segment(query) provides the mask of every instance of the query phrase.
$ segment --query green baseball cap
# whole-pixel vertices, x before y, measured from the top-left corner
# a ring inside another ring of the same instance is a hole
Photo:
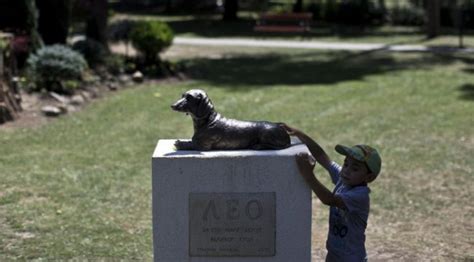
[[[343,146],[338,144],[335,148],[336,151],[342,155],[349,156],[359,161],[365,162],[370,171],[376,176],[380,173],[381,167],[381,158],[377,150],[367,145],[356,145],[352,147]]]

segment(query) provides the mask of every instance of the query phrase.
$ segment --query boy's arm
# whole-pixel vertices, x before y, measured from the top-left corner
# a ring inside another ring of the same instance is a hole
[[[314,166],[311,162],[307,154],[298,154],[296,157],[297,164],[300,172],[306,181],[313,191],[321,201],[324,205],[333,206],[343,209],[347,210],[347,208],[343,201],[341,197],[334,194],[330,191],[314,176],[313,171]]]
[[[307,135],[303,132],[295,128],[293,128],[285,124],[281,124],[282,127],[287,131],[289,135],[293,135],[297,137],[306,145],[313,156],[320,165],[328,171],[330,172],[331,163],[331,159],[329,157],[325,152],[320,146],[320,145]]]

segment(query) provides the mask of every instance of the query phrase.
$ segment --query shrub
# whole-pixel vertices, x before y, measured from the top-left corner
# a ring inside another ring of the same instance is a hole
[[[328,22],[337,22],[338,20],[338,6],[336,1],[327,1],[323,8],[322,9],[321,13],[322,18]]]
[[[474,28],[474,2],[471,2],[471,5],[467,5],[465,9],[463,11],[463,26],[466,28]]]
[[[389,13],[389,19],[392,25],[409,25],[416,26],[423,25],[425,22],[425,15],[423,9],[419,8],[411,7],[396,7],[392,9],[391,9]]]
[[[1,39],[0,40],[0,52],[4,50],[8,46],[7,42]]]
[[[76,80],[66,80],[66,82],[65,80],[63,84],[62,82],[62,86],[66,89],[71,90],[76,89],[80,86],[80,82]]]
[[[128,42],[129,41],[131,32],[133,28],[137,22],[132,20],[122,19],[124,20],[119,20],[109,24],[108,29],[108,39],[113,42],[117,42],[122,41]]]
[[[85,39],[87,40],[81,40],[74,43],[72,49],[82,54],[85,59],[90,67],[94,67],[100,64],[104,64],[108,53],[104,46],[100,43],[94,40],[90,39]]]
[[[333,1],[329,2],[324,5],[318,4],[314,4],[309,6],[311,12],[316,13],[314,17],[315,20],[320,19],[327,20],[325,21],[349,25],[379,25],[383,23],[385,19],[385,11],[382,6],[378,5],[372,0],[354,0],[350,1],[345,1],[339,2]]]
[[[321,12],[323,5],[320,3],[312,3],[308,5],[307,10],[308,12],[312,13],[313,17],[313,20],[317,21],[322,20],[322,10]]]
[[[66,91],[62,85],[61,81],[80,79],[83,72],[87,67],[87,64],[82,55],[68,47],[63,45],[53,45],[51,46],[47,46],[40,49],[34,54],[30,55],[27,61],[29,68],[30,75],[36,83],[40,86],[44,85],[47,90],[54,91]]]
[[[141,52],[144,56],[147,63],[151,63],[159,61],[159,53],[172,44],[173,37],[173,33],[170,27],[166,23],[159,21],[140,21],[134,26],[131,32],[131,39],[133,46]]]
[[[117,75],[124,72],[125,70],[125,59],[122,57],[118,55],[109,55],[105,60],[105,65],[110,73]]]
[[[470,5],[468,0],[465,4],[460,11],[457,7],[455,10],[448,7],[442,7],[440,13],[441,25],[444,26],[455,27],[459,27],[462,17],[462,24],[464,28],[474,28],[474,1],[471,1]]]
[[[293,4],[291,3],[286,3],[284,4],[276,5],[269,7],[268,12],[275,13],[287,13],[292,12]]]
[[[339,3],[338,10],[338,22],[344,24],[359,25],[363,25],[368,24],[369,20],[369,13],[368,11],[369,7],[367,1],[350,1],[346,2]]]
[[[131,32],[133,28],[136,24],[137,22],[133,20],[123,19],[114,22],[108,25],[108,40],[112,42],[119,42],[123,41],[125,43],[126,51],[126,55],[128,58],[129,54],[129,50],[128,46],[129,46]]]

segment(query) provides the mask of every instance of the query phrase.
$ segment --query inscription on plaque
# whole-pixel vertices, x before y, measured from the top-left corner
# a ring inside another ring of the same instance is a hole
[[[189,252],[190,256],[275,256],[275,230],[276,218],[275,192],[264,192],[262,193],[189,193]]]

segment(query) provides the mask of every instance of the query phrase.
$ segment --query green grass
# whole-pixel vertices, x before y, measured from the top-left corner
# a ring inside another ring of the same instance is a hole
[[[367,233],[368,254],[392,254],[392,258],[406,258],[428,260],[472,259],[472,206],[474,191],[472,185],[474,141],[474,91],[474,56],[441,56],[428,54],[356,53],[339,53],[293,50],[234,49],[230,52],[216,47],[211,52],[228,54],[210,58],[188,57],[184,62],[191,81],[151,84],[126,90],[91,104],[86,109],[33,129],[0,130],[0,260],[25,259],[96,259],[152,260],[151,188],[151,154],[158,139],[191,137],[192,133],[191,119],[170,110],[169,106],[188,88],[202,88],[208,92],[219,111],[229,117],[244,119],[283,121],[304,130],[318,141],[336,161],[343,159],[332,150],[337,143],[353,144],[366,143],[378,147],[384,160],[381,176],[372,184],[372,204]],[[323,250],[327,225],[327,209],[315,201],[314,249]],[[316,171],[326,184],[330,185],[327,177],[318,166]],[[202,47],[202,53],[211,51]]]

